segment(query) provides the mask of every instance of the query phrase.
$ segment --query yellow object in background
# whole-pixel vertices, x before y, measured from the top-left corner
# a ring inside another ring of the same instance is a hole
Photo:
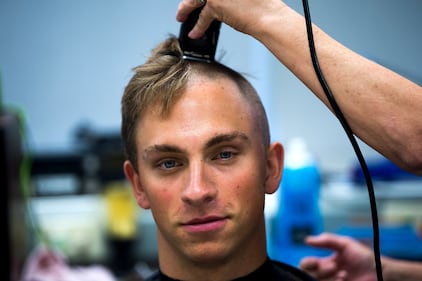
[[[105,200],[108,217],[108,232],[111,237],[119,239],[132,239],[136,238],[137,232],[137,217],[138,209],[130,189],[125,183],[114,183],[109,185],[105,189]]]

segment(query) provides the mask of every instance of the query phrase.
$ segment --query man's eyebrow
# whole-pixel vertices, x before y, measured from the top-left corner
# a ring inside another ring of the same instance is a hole
[[[248,141],[250,140],[247,135],[241,132],[236,131],[234,132],[233,132],[225,134],[219,134],[210,139],[206,144],[205,147],[211,147],[221,143],[226,142],[232,141],[239,138],[240,139],[244,139],[242,140]]]
[[[236,131],[235,132],[219,134],[213,137],[207,141],[204,147],[207,148],[220,144],[220,143],[232,141],[236,139],[242,139],[249,142],[250,140],[246,134]],[[144,159],[148,158],[148,154],[156,152],[159,153],[186,153],[186,151],[178,146],[166,144],[156,144],[148,147],[143,150],[142,154],[142,158]]]
[[[152,152],[162,152],[179,153],[183,153],[184,151],[184,150],[178,147],[173,145],[161,144],[157,144],[148,147],[143,150],[142,156],[144,159],[147,158],[148,154]]]

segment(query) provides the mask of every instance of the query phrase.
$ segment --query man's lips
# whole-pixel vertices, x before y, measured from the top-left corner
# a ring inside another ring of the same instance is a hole
[[[223,216],[207,216],[205,217],[195,218],[186,222],[187,223],[182,223],[182,226],[186,231],[194,233],[215,231],[223,227],[226,223],[228,218]]]

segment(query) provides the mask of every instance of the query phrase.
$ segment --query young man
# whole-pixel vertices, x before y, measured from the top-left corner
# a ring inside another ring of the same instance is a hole
[[[265,195],[276,191],[281,180],[283,163],[283,147],[279,142],[270,143],[270,136],[266,114],[259,97],[249,82],[238,73],[219,63],[203,63],[184,60],[177,38],[170,38],[155,49],[145,64],[135,68],[135,73],[126,88],[122,101],[122,135],[128,160],[124,164],[125,173],[132,186],[137,202],[141,207],[152,211],[157,227],[159,265],[160,270],[151,280],[312,280],[307,274],[289,266],[272,261],[267,257],[264,212]]]

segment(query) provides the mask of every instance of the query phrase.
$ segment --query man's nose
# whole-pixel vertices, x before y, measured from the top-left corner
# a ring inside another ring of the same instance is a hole
[[[182,200],[186,203],[193,205],[199,205],[206,204],[212,202],[216,198],[218,191],[216,185],[209,168],[204,161],[198,161],[198,163],[191,163],[188,170],[188,174],[187,178],[186,185],[182,193]]]

